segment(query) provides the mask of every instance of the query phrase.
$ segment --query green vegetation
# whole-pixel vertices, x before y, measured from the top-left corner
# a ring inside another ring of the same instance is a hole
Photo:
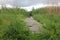
[[[38,10],[33,9],[31,12],[27,12],[26,10],[18,8],[12,8],[14,9],[8,8],[3,8],[1,9],[0,10],[0,40],[60,40],[60,14],[55,13],[55,11],[49,12],[48,9],[49,8],[45,8],[37,9]],[[30,16],[31,16],[37,21],[42,24],[42,31],[38,33],[34,33],[30,31],[25,22],[24,23],[25,18],[29,17]],[[55,8],[53,9],[55,10]],[[51,9],[50,8],[50,10],[51,10]],[[30,15],[30,13],[31,13],[31,14]]]
[[[25,23],[24,20],[28,15],[26,11],[22,9],[16,8],[11,9],[3,8],[1,9],[0,10],[0,40],[27,40],[31,38],[29,37],[31,34],[31,33]]]
[[[42,39],[41,40],[60,40],[60,14],[58,13],[53,12],[55,11],[55,7],[53,11],[50,13],[50,11],[48,11],[48,8],[41,8],[41,9],[34,10],[32,12],[33,13],[33,18],[43,25],[42,26],[43,28],[41,33],[44,34],[41,36]],[[52,10],[52,9],[49,9]],[[52,7],[53,8],[53,7]],[[39,40],[40,40],[40,39]]]

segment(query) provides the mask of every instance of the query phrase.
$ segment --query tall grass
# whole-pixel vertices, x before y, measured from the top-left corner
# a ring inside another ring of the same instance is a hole
[[[17,8],[10,9],[6,8],[2,8],[1,10],[0,8],[0,40],[28,40],[32,37],[29,36],[33,34],[29,31],[29,30],[25,22],[24,23],[24,19],[28,16],[28,14],[25,10]]]
[[[54,11],[56,9],[52,7],[54,9],[53,12],[52,9],[50,9],[51,10],[51,12],[49,10],[50,7],[48,7],[48,9],[47,8],[42,8],[42,9],[34,10],[32,11],[33,17],[36,20],[40,23],[42,24],[42,27],[44,27],[42,28],[42,32],[41,32],[43,35],[42,35],[43,37],[42,37],[43,39],[41,39],[41,40],[59,40],[60,39],[60,14],[59,13],[56,13],[56,11]],[[44,37],[44,36],[46,36]],[[40,40],[40,39],[39,39]]]
[[[50,7],[48,8],[43,8],[35,10],[35,9],[30,12],[27,12],[26,10],[18,8],[11,8],[13,9],[9,8],[4,8],[0,9],[0,40],[60,40],[60,14],[56,14],[58,13],[55,11],[53,11],[52,10],[52,9],[50,9],[51,11],[50,12],[49,9]],[[32,15],[32,17],[37,21],[42,24],[42,30],[41,28],[42,31],[38,33],[35,33],[30,30],[29,29],[24,21],[25,19],[26,18],[30,16],[31,13]],[[55,10],[56,9],[52,7],[53,9],[53,10]],[[58,10],[58,9],[57,8],[57,10]]]

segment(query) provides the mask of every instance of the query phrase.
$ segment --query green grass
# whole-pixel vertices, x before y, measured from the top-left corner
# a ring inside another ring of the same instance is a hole
[[[8,8],[4,8],[0,9],[0,40],[60,40],[60,14],[58,14],[54,12],[49,13],[48,9],[47,8],[43,8],[35,10],[35,9],[30,12],[27,12],[26,10],[18,8],[12,8],[14,9]],[[34,33],[30,31],[25,22],[24,23],[25,18],[29,17],[31,15],[28,13],[32,13],[32,17],[37,21],[42,24],[42,30],[41,28],[42,31],[38,33]]]
[[[41,30],[44,30],[40,33],[44,34],[41,36],[46,36],[41,38],[44,38],[40,40],[59,40],[60,38],[60,14],[56,13],[54,14],[53,12],[51,13],[48,12],[47,9],[43,8],[38,10],[34,10],[32,11],[33,13],[33,18],[38,21],[38,22],[42,24],[43,29]],[[45,37],[46,37],[46,38],[45,39]]]
[[[29,36],[32,34],[29,30],[25,22],[24,21],[24,20],[28,15],[26,11],[22,9],[16,8],[11,9],[4,8],[0,9],[0,40],[27,40],[31,38]]]

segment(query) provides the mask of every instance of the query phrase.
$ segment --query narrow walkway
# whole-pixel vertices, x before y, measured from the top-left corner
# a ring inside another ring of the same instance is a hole
[[[30,30],[35,32],[39,32],[40,30],[41,24],[39,23],[31,17],[27,18],[26,17],[25,21]]]

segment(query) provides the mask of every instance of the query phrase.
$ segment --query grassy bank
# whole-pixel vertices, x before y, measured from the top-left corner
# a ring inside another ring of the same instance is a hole
[[[43,8],[35,10],[35,9],[30,12],[25,11],[27,10],[17,8],[9,9],[11,8],[6,9],[8,8],[3,8],[1,9],[0,10],[0,40],[60,40],[60,14],[56,12],[55,8],[54,7],[53,11],[49,11],[48,12],[49,8]],[[42,32],[38,33],[35,33],[31,32],[24,21],[25,19],[26,18],[31,16],[30,13],[31,13],[33,18],[37,21],[42,24],[42,29],[43,27]],[[51,7],[50,10],[52,10]],[[52,6],[52,8],[53,8],[53,7]],[[58,10],[58,9],[57,8],[57,10]]]
[[[37,20],[38,22],[41,23],[43,26],[42,27],[43,27],[42,32],[41,33],[46,35],[43,35],[43,37],[42,37],[43,39],[40,40],[59,40],[60,39],[60,14],[58,13],[58,11],[55,11],[59,9],[53,7],[49,7],[49,8],[42,8],[42,9],[37,9],[37,10],[34,10],[32,11],[33,17],[35,20]],[[49,9],[50,8],[50,10]],[[51,10],[51,12],[50,11]],[[56,10],[55,9],[56,9]],[[57,12],[57,13],[56,12]]]
[[[29,37],[31,34],[31,33],[25,23],[24,20],[28,15],[26,11],[22,9],[16,8],[11,9],[3,8],[1,9],[0,10],[0,40],[25,40],[26,39],[27,40],[31,38]]]

